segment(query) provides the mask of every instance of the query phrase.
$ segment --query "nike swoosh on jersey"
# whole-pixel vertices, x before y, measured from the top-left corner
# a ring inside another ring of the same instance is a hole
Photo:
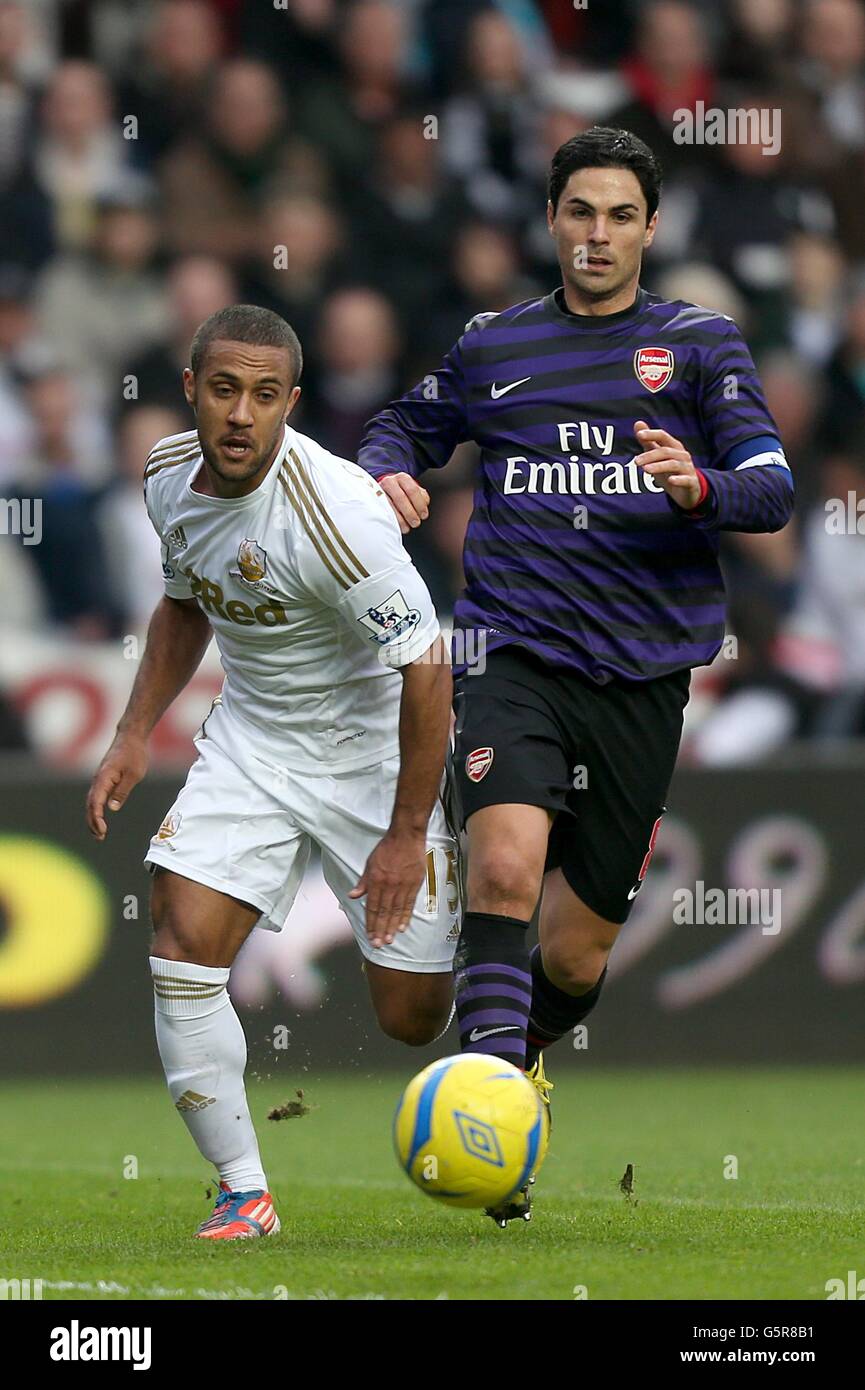
[[[473,1043],[483,1039],[494,1034],[501,1033],[508,1031],[520,1031],[516,1026],[503,1026],[481,1031],[476,1028],[473,1029],[469,1035],[469,1041]]]
[[[531,377],[527,377],[508,384],[502,387],[497,387],[494,382],[491,387],[491,398],[495,400],[506,394],[514,388],[531,380]]]

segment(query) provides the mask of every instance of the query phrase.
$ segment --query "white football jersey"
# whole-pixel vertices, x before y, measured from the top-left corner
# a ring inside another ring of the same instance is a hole
[[[368,766],[398,751],[398,721],[402,684],[399,668],[424,655],[440,632],[429,590],[404,549],[398,523],[378,483],[357,465],[334,455],[286,425],[284,443],[261,485],[245,496],[232,500],[200,495],[191,486],[203,463],[196,430],[163,438],[150,453],[145,470],[145,497],[148,513],[162,543],[166,595],[179,599],[195,597],[213,627],[225,674],[221,703],[268,763],[309,771]]]

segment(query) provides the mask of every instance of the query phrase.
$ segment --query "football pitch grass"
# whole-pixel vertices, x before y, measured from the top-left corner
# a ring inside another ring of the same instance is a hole
[[[196,1242],[191,1235],[212,1207],[213,1181],[157,1080],[7,1082],[0,1085],[0,1279],[42,1279],[44,1299],[491,1299],[572,1300],[584,1287],[589,1300],[825,1300],[827,1280],[865,1272],[865,1113],[862,1070],[596,1070],[579,1075],[570,1058],[559,1068],[550,1056],[555,1121],[549,1155],[537,1183],[534,1219],[499,1230],[482,1213],[448,1210],[416,1191],[396,1164],[389,1134],[398,1093],[412,1072],[303,1079],[309,1115],[276,1123],[266,1120],[267,1109],[294,1096],[292,1084],[270,1081],[250,1086],[251,1103],[283,1231],[276,1238],[240,1243]],[[635,1169],[631,1196],[619,1188],[628,1163]]]

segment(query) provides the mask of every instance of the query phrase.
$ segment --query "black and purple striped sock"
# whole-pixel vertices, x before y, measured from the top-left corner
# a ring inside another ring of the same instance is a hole
[[[525,1061],[526,1034],[532,987],[526,936],[529,923],[513,917],[468,911],[465,915],[454,965],[456,1007],[462,1052],[492,1053],[523,1069]]]
[[[540,946],[535,946],[531,954],[532,994],[531,1011],[527,1030],[526,1067],[533,1066],[542,1050],[574,1028],[591,1012],[599,998],[607,972],[606,966],[595,985],[583,995],[569,995],[550,982],[544,970]]]

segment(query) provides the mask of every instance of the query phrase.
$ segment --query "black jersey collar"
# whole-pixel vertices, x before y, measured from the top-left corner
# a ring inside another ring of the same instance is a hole
[[[631,305],[620,311],[605,315],[583,315],[575,314],[567,308],[564,298],[564,287],[560,286],[545,298],[545,307],[556,317],[567,322],[576,328],[598,331],[609,329],[625,321],[637,318],[646,306],[650,295],[639,286],[635,299]]]

